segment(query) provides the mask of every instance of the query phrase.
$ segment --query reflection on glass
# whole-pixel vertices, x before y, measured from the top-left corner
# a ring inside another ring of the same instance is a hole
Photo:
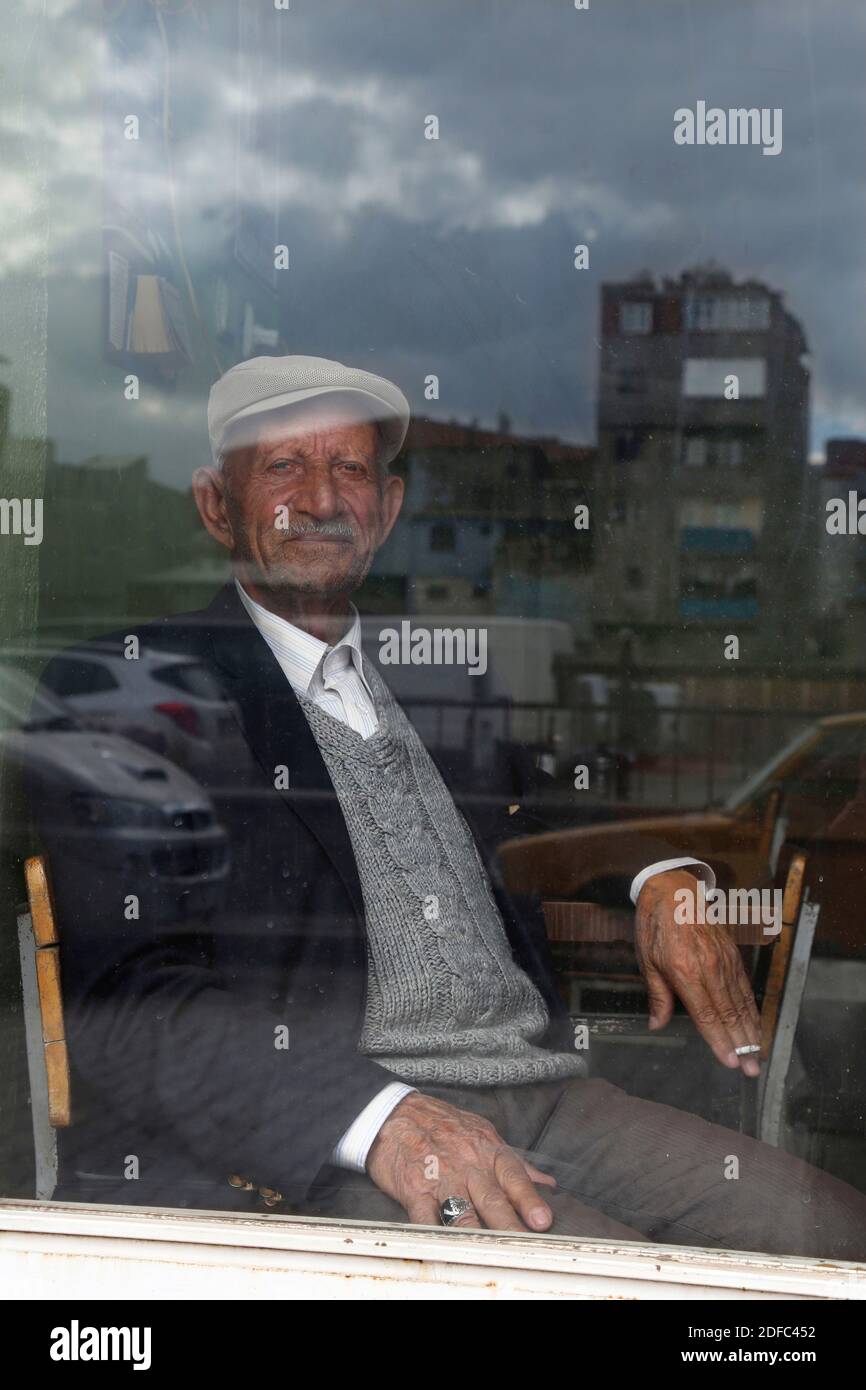
[[[777,159],[746,142],[680,147],[670,95],[680,78],[673,16],[612,4],[595,20],[550,3],[519,14],[442,4],[442,41],[416,13],[329,2],[306,14],[263,3],[70,5],[17,78],[34,120],[15,127],[7,201],[22,210],[0,262],[7,313],[0,368],[1,542],[7,558],[0,669],[3,824],[3,1196],[493,1227],[862,1260],[866,1246],[866,1079],[857,1049],[866,1005],[866,945],[859,923],[865,808],[860,518],[866,449],[851,368],[859,328],[849,289],[860,243],[841,162],[821,160],[797,99],[806,79],[856,127],[862,97],[845,8],[836,27],[781,34],[756,13],[740,104],[786,117]],[[740,58],[719,5],[691,20],[712,83],[723,87]]]

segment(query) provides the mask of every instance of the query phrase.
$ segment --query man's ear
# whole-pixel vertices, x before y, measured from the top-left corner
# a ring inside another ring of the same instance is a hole
[[[383,525],[377,548],[382,545],[390,533],[398,517],[403,501],[405,489],[403,479],[397,475],[389,475],[386,479],[383,487],[382,510]]]
[[[199,467],[192,476],[192,491],[202,522],[211,536],[230,550],[234,548],[234,539],[226,508],[225,497],[225,479],[223,474],[213,466]]]

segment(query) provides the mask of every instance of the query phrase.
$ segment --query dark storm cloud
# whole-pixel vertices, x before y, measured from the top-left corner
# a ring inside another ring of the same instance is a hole
[[[248,197],[261,185],[277,192],[292,265],[282,283],[281,328],[290,350],[336,356],[394,375],[416,408],[489,423],[504,408],[518,428],[588,440],[593,437],[600,282],[625,278],[643,268],[666,275],[707,259],[778,288],[803,324],[812,351],[814,444],[831,432],[866,432],[862,382],[866,343],[858,292],[863,281],[862,76],[866,11],[860,0],[694,0],[594,0],[589,11],[575,11],[569,0],[297,3],[282,16],[282,53],[269,43],[253,93],[265,137],[279,124],[279,151],[239,171]],[[196,276],[220,270],[220,235],[230,221],[236,181],[231,153],[238,113],[251,93],[239,89],[232,45],[234,5],[209,5],[207,28],[171,26],[176,164],[187,255]],[[783,153],[768,159],[756,148],[687,148],[673,144],[674,110],[701,99],[718,106],[782,107]],[[153,468],[167,478],[189,454],[175,439],[204,403],[199,381],[165,411],[166,449]],[[159,82],[162,58],[154,32],[136,57],[145,85]],[[92,212],[69,191],[69,248]],[[167,196],[157,144],[147,194],[155,206]],[[423,378],[432,371],[441,377],[442,399],[433,407],[423,401]],[[571,250],[583,240],[591,246],[591,270],[575,272]],[[423,140],[423,118],[432,112],[441,122],[439,142]],[[82,392],[85,403],[94,391],[92,365],[81,360]],[[79,93],[79,116],[95,118],[94,94]],[[88,435],[86,413],[66,424],[71,434]]]
[[[425,371],[442,372],[444,413],[489,418],[504,405],[524,427],[592,437],[598,284],[646,268],[665,274],[711,258],[740,276],[759,276],[780,291],[803,324],[812,353],[815,444],[830,430],[863,430],[864,328],[854,285],[862,283],[864,206],[860,134],[865,114],[861,80],[866,14],[859,3],[631,3],[608,3],[581,14],[564,4],[389,5],[377,11],[381,21],[373,30],[355,7],[327,5],[303,25],[296,59],[337,84],[366,75],[399,95],[410,118],[388,129],[395,164],[428,164],[425,194],[384,215],[373,200],[353,215],[350,255],[321,241],[303,287],[290,287],[292,342],[312,332],[320,350],[335,331],[354,352],[369,346],[402,377],[416,404]],[[769,160],[750,148],[683,148],[673,145],[673,111],[700,99],[720,106],[782,107],[784,140],[782,154]],[[351,304],[351,322],[327,315],[324,333],[316,325],[316,304],[344,298]],[[440,116],[442,138],[431,148],[419,143],[421,117],[429,111]],[[591,272],[581,275],[571,268],[571,246],[585,238],[591,245]],[[477,162],[475,176],[452,186],[453,162],[465,155]],[[286,223],[305,254],[307,230],[286,207]]]

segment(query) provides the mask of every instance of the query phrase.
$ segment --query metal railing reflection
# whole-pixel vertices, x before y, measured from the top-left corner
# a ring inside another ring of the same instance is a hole
[[[800,731],[822,716],[819,712],[773,708],[709,706],[655,706],[650,719],[631,720],[613,705],[590,702],[569,706],[498,699],[482,702],[415,697],[401,701],[408,715],[432,748],[461,754],[462,780],[467,783],[489,766],[497,754],[519,754],[549,776],[555,795],[632,804],[636,807],[702,807],[720,802]],[[586,766],[589,798],[574,787],[575,767]]]

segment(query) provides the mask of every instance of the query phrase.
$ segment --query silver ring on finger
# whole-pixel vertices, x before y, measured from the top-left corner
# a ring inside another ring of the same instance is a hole
[[[440,1219],[443,1226],[449,1227],[453,1225],[463,1217],[474,1210],[471,1202],[461,1196],[450,1196],[441,1203],[439,1209]]]

